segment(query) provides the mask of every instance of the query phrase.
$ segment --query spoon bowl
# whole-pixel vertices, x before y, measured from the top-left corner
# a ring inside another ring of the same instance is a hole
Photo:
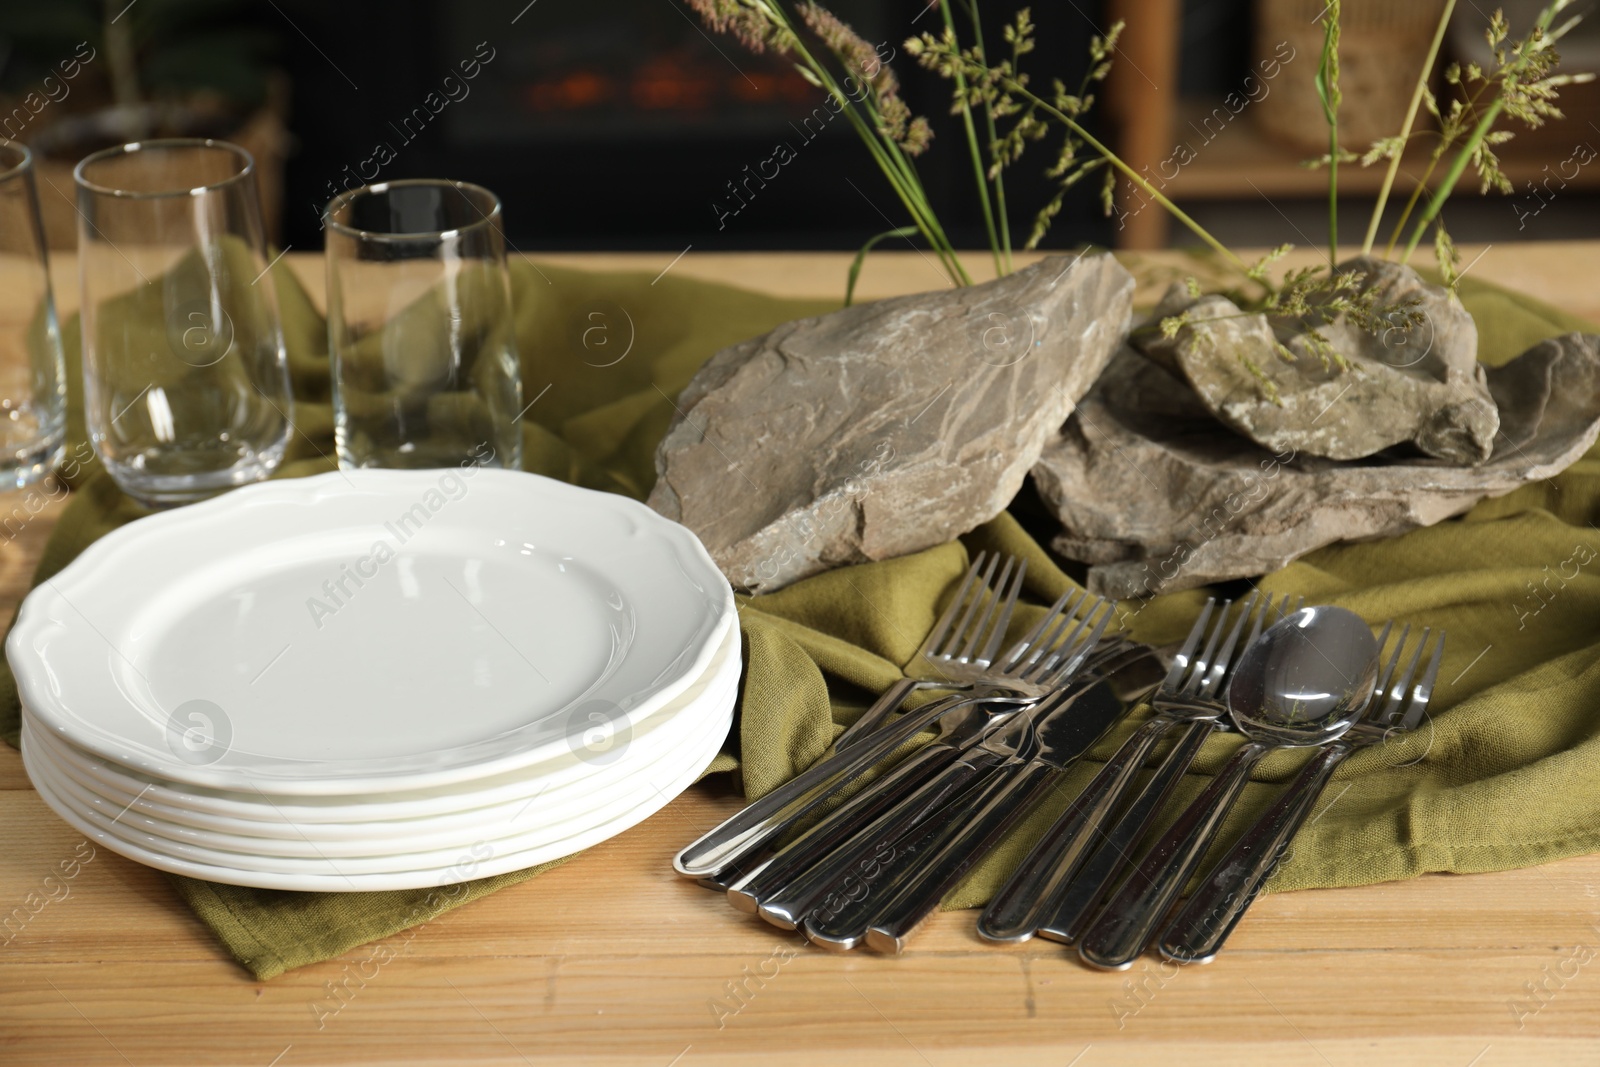
[[[1322,744],[1339,738],[1359,719],[1377,679],[1379,647],[1365,621],[1350,611],[1334,606],[1314,606],[1298,610],[1268,628],[1245,653],[1226,693],[1230,716],[1245,737],[1273,746],[1300,747]]]

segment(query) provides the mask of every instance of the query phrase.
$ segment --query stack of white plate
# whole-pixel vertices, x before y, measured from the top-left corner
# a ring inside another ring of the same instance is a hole
[[[139,520],[106,536],[27,597],[6,647],[23,705],[23,758],[41,797],[74,827],[111,850],[162,870],[233,884],[306,891],[384,890],[439,885],[523,868],[586,848],[645,819],[694,781],[720,749],[730,727],[741,661],[732,591],[694,535],[633,501],[521,473],[471,468],[421,471],[357,470],[250,486],[205,503]]]

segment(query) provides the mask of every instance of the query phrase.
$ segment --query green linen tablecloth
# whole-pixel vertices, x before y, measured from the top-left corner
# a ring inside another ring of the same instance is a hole
[[[1358,751],[1342,768],[1270,886],[1274,890],[1365,884],[1439,871],[1476,872],[1523,866],[1600,850],[1600,537],[1599,449],[1556,478],[1481,504],[1464,517],[1386,541],[1328,547],[1261,581],[1261,587],[1348,607],[1372,622],[1389,618],[1448,628],[1449,642],[1429,723],[1404,741]],[[579,272],[528,262],[511,267],[526,397],[536,400],[524,419],[525,469],[590,487],[645,497],[654,479],[653,451],[673,415],[672,398],[716,349],[794,318],[830,310],[827,302],[786,300],[681,278]],[[933,622],[976,549],[998,549],[1028,558],[1028,599],[1047,603],[1074,581],[1041,547],[1049,521],[1024,503],[957,542],[895,560],[842,568],[759,598],[739,598],[746,667],[737,729],[711,772],[731,772],[751,798],[767,792],[822,756],[843,724],[915,662]],[[240,888],[172,876],[173,886],[239,962],[261,980],[393,935],[553,866],[443,887],[402,892],[318,894]],[[297,433],[280,477],[306,475],[334,467],[325,322],[285,264],[273,268],[295,383]],[[44,552],[35,583],[57,572],[93,540],[141,514],[89,457],[79,409],[70,425],[72,497]],[[1545,305],[1468,279],[1460,294],[1479,324],[1481,359],[1498,364],[1546,337],[1590,326]],[[1128,722],[1062,780],[1060,789],[945,902],[954,907],[978,905],[1129,729]],[[1161,645],[1182,638],[1206,593],[1193,591],[1128,606],[1131,636]],[[1279,752],[1262,763],[1226,835],[1262,808],[1305,755]],[[1173,803],[1192,797],[1238,741],[1221,735],[1210,740]],[[19,707],[8,668],[0,673],[0,728],[14,744]],[[79,365],[77,320],[64,331],[73,378]],[[1019,611],[1018,628],[1042,609]]]

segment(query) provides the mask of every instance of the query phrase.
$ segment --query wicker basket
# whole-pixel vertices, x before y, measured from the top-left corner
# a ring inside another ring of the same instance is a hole
[[[1398,134],[1445,0],[1344,0],[1341,19],[1339,136],[1342,147],[1360,153],[1378,139]],[[1254,50],[1259,60],[1272,55],[1284,41],[1294,50],[1293,59],[1284,66],[1269,92],[1252,111],[1260,128],[1272,137],[1307,153],[1327,153],[1327,129],[1314,79],[1324,39],[1319,19],[1327,0],[1257,0]],[[1421,110],[1414,128],[1423,128],[1432,118]]]

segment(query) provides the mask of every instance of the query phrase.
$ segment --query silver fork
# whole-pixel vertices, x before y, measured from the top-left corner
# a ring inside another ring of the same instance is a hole
[[[1035,928],[1040,936],[1065,942],[1075,939],[1099,902],[1115,882],[1170,795],[1227,709],[1220,696],[1237,654],[1254,642],[1266,625],[1288,613],[1291,598],[1286,595],[1275,607],[1272,596],[1254,592],[1245,599],[1231,629],[1225,627],[1228,603],[1218,611],[1202,653],[1191,660],[1181,651],[1161,691],[1153,703],[1159,713],[1128,740],[1063,819],[1079,823],[1068,840],[1064,874],[1057,871],[1036,913],[1045,917]],[[1182,725],[1182,731],[1143,789],[1134,794],[1108,830],[1101,826],[1132,789],[1139,767],[1171,728]],[[1025,940],[1029,923],[1012,912],[1001,915],[997,916],[984,935],[996,940]],[[1193,650],[1211,607],[1210,601],[1184,647]],[[1096,785],[1104,785],[1107,796],[1089,796]],[[1250,627],[1241,644],[1240,639],[1246,625]]]
[[[876,729],[915,691],[931,688],[962,688],[976,681],[993,663],[1004,638],[1028,567],[1024,559],[980,551],[975,557],[955,595],[927,641],[928,650],[922,657],[938,677],[931,679],[904,678],[892,684],[866,712],[840,734],[833,746],[840,751]],[[1036,627],[1005,654],[1009,660],[1036,638],[1051,617],[1048,613]],[[995,577],[1003,558],[1004,566]]]
[[[978,922],[978,934],[992,941],[1022,941],[1031,938],[1039,926],[1049,922],[1046,911],[1079,870],[1111,816],[1129,791],[1139,769],[1168,730],[1186,721],[1214,721],[1224,711],[1215,696],[1246,620],[1256,608],[1259,597],[1253,593],[1244,603],[1231,633],[1225,626],[1230,602],[1208,599],[1151,702],[1158,713],[1131,736],[1031,850],[988,904]]]
[[[1396,675],[1411,630],[1408,625],[1401,633],[1375,687],[1366,715],[1342,739],[1319,750],[1266,812],[1240,838],[1220,860],[1159,939],[1161,955],[1178,962],[1206,963],[1213,959],[1270,876],[1289,843],[1308,816],[1337,766],[1356,748],[1382,742],[1395,733],[1416,729],[1426,711],[1436,682],[1446,635],[1442,629],[1432,636],[1433,649],[1421,679],[1412,683],[1430,640],[1430,629],[1424,629],[1403,672]],[[1387,623],[1379,646],[1391,629]]]
[[[851,797],[748,873],[728,880],[728,902],[742,912],[761,913],[776,925],[790,928],[790,911],[773,904],[773,894],[795,885],[802,872],[822,863],[845,841],[879,816],[895,806],[998,727],[998,723],[1013,714],[1022,704],[968,704],[939,720],[939,736],[898,763],[890,772]],[[1111,646],[1101,645],[1082,667],[1082,672],[1094,672],[1150,651],[1119,640]],[[1058,655],[1044,658],[1033,670],[1048,670],[1059,662]]]
[[[1097,612],[1101,621],[1093,636],[1097,640],[1114,612],[1098,610],[1109,602],[1084,594],[1059,601],[1068,610],[1042,618],[1030,636],[1037,635],[1037,648],[1020,641],[1004,659],[983,672],[972,696],[953,696],[905,713],[897,721],[874,729],[739,812],[683,849],[674,860],[675,869],[684,875],[718,884],[717,876],[748,861],[818,806],[822,801],[952,711],[972,701],[995,706],[996,713],[1030,702],[1049,690],[1053,679],[1070,677],[1094,648],[1094,642],[1082,641],[1083,632]],[[1006,620],[993,619],[993,629],[1002,630]],[[1065,634],[1065,639],[1057,648],[1054,643]]]
[[[976,716],[971,710],[954,712],[956,725],[776,853],[768,862],[729,888],[730,902],[740,910],[758,913],[766,920],[785,929],[796,929],[814,905],[868,859],[891,829],[902,830],[919,824],[984,771],[980,763],[962,762],[975,747],[1029,711],[1036,703],[1014,700],[1001,711]],[[1079,650],[1093,647],[1114,614],[1108,603],[1096,598],[1061,648],[1039,660],[1028,672],[1029,683],[1054,694],[1075,674],[1130,655],[1126,650],[1116,650],[1085,660]]]

